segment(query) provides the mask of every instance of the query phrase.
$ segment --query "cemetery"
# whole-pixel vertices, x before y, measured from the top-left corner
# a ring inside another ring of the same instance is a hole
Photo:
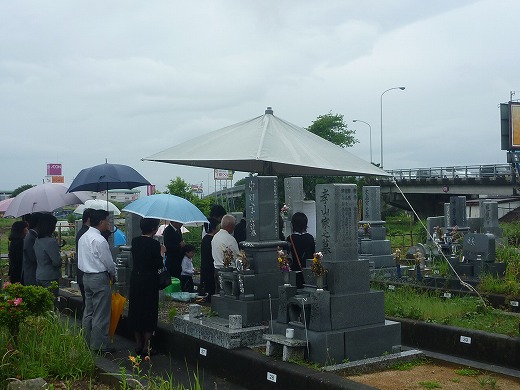
[[[315,218],[316,249],[326,273],[316,276],[312,271],[313,258],[305,259],[303,288],[297,290],[295,272],[280,272],[279,251],[287,251],[287,242],[279,240],[277,178],[273,176],[249,177],[246,185],[247,239],[240,245],[245,257],[219,272],[220,293],[212,300],[210,310],[194,303],[188,305],[188,311],[175,316],[158,330],[155,340],[160,350],[183,355],[192,362],[252,387],[252,380],[265,384],[265,376],[275,372],[279,384],[294,381],[295,372],[301,372],[307,385],[314,380],[335,382],[329,377],[311,380],[308,372],[292,364],[280,366],[280,362],[307,362],[318,365],[328,372],[345,372],[362,368],[369,371],[384,367],[387,361],[405,361],[422,355],[422,349],[512,369],[520,366],[519,317],[513,317],[517,327],[505,334],[446,325],[441,322],[385,314],[385,296],[405,287],[425,291],[446,301],[459,295],[486,299],[486,305],[517,312],[519,297],[479,294],[475,288],[484,273],[504,278],[505,263],[497,261],[496,249],[502,233],[498,223],[496,203],[481,201],[482,218],[466,218],[464,197],[453,197],[445,207],[445,215],[427,218],[428,240],[413,247],[408,256],[393,252],[381,214],[381,198],[378,186],[364,186],[359,204],[356,185],[343,184],[317,185],[315,202],[304,200],[302,178],[286,178],[284,182],[287,213],[283,213],[284,231],[293,212],[304,211]],[[124,292],[131,261],[128,251],[123,250],[117,255],[120,289]],[[126,221],[127,237],[135,235],[140,217],[128,213]],[[127,334],[124,317],[118,328],[118,333]],[[357,388],[340,385],[330,383],[330,388]],[[441,273],[441,255],[448,260]],[[249,369],[240,370],[246,364]]]
[[[269,175],[249,176],[245,182],[246,240],[241,242],[239,256],[228,258],[218,273],[219,292],[205,305],[194,303],[197,294],[185,296],[183,309],[161,317],[161,324],[153,340],[153,348],[171,357],[175,356],[250,388],[264,388],[266,381],[280,384],[301,381],[308,388],[356,388],[360,387],[340,377],[349,373],[375,371],[382,368],[439,353],[453,359],[468,359],[518,377],[520,337],[518,274],[520,270],[517,247],[505,244],[511,238],[498,223],[498,203],[482,198],[478,216],[467,218],[466,197],[452,196],[444,206],[444,215],[427,217],[424,227],[425,239],[409,247],[396,248],[389,239],[387,223],[382,215],[381,188],[372,184],[358,188],[356,184],[318,184],[315,188],[315,201],[305,200],[302,177],[284,178],[284,206],[280,208],[278,176]],[[315,251],[301,259],[301,270],[291,269],[289,242],[279,239],[291,235],[291,216],[301,211],[308,216],[308,230],[315,239]],[[81,306],[76,278],[77,263],[74,255],[67,254],[63,266],[62,287],[57,305],[68,314],[78,313]],[[127,298],[133,261],[129,245],[116,246],[112,234],[108,239],[116,264],[116,281],[114,288]],[[123,218],[127,242],[140,235],[140,215],[129,211]],[[115,332],[131,340],[125,309]],[[179,298],[172,289],[159,292],[165,308],[176,308],[165,304]],[[81,221],[76,221],[76,231],[81,227]],[[320,370],[308,369],[307,364]]]

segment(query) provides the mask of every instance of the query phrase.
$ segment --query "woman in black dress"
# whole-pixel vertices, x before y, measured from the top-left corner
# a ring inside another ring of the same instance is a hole
[[[17,221],[13,223],[9,237],[8,250],[9,268],[8,272],[10,283],[22,283],[23,252],[23,246],[24,238],[28,231],[28,224],[24,221]]]
[[[211,302],[211,296],[215,293],[214,270],[214,261],[212,254],[211,241],[218,230],[217,228],[220,222],[215,219],[210,217],[208,220],[209,222],[205,236],[202,238],[200,250],[201,258],[201,270],[200,277],[203,290],[206,295],[205,301]]]
[[[159,219],[143,218],[140,223],[142,235],[133,239],[131,248],[133,261],[129,292],[129,306],[128,319],[130,328],[134,331],[136,345],[135,352],[139,355],[149,355],[150,351],[150,340],[153,333],[157,328],[158,318],[159,291],[158,286],[159,282],[158,273],[163,267],[163,256],[166,249],[158,241],[153,238],[159,227]]]
[[[315,244],[314,237],[306,231],[307,229],[308,219],[305,213],[297,212],[293,214],[291,219],[292,233],[287,239],[291,247],[290,252],[292,260],[290,267],[292,271],[301,271],[302,267],[305,267],[306,259],[312,258],[315,251]],[[302,272],[296,272],[296,288],[303,288],[304,280]]]

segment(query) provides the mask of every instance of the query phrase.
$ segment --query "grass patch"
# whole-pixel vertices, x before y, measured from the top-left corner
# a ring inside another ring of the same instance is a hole
[[[479,298],[468,296],[456,296],[448,300],[441,298],[439,292],[422,292],[409,286],[405,286],[394,290],[384,290],[385,300],[385,314],[392,317],[405,318],[440,324],[501,334],[514,337],[520,336],[518,324],[518,318],[506,314],[501,311],[484,305]]]
[[[436,381],[422,381],[418,383],[420,385],[427,389],[431,389],[442,388],[442,386]]]
[[[474,377],[480,374],[480,373],[478,370],[470,368],[464,368],[455,370],[456,375],[464,376],[467,376]]]
[[[478,378],[478,382],[481,387],[484,388],[494,389],[497,388],[497,379],[491,376],[485,376],[481,378]]]
[[[415,367],[427,364],[431,363],[429,362],[431,361],[425,358],[420,358],[404,362],[399,362],[391,366],[390,369],[394,370],[403,371],[408,371],[414,368]]]

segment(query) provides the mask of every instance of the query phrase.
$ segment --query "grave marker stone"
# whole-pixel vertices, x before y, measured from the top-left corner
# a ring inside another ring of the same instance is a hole
[[[373,221],[371,222],[381,221],[381,203],[380,186],[364,186],[362,190],[363,198],[363,212],[362,217],[363,221]]]
[[[278,240],[279,234],[279,230],[278,221],[279,211],[277,193],[277,178],[267,176],[263,177],[255,176],[246,179],[246,225],[248,241],[256,242],[263,241]]]
[[[454,196],[450,197],[449,210],[449,216],[448,214],[449,222],[448,227],[458,226],[459,228],[463,228],[467,227],[466,204],[466,196]]]
[[[490,233],[498,237],[502,237],[502,228],[500,228],[498,218],[498,202],[486,201],[481,204],[482,228],[482,233]]]
[[[353,261],[358,259],[357,242],[357,199],[357,190],[356,185],[326,184],[316,186],[317,231],[316,242],[316,250],[322,252],[326,259],[330,259],[333,261]]]

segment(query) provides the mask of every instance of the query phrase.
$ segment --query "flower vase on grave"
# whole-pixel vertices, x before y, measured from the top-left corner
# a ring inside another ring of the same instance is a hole
[[[323,279],[323,275],[319,275],[321,276],[316,276],[316,286],[318,290],[323,290],[324,281]]]
[[[397,263],[396,266],[396,276],[397,278],[401,278],[402,276],[401,271],[401,267],[399,263]]]
[[[285,286],[289,286],[290,284],[290,277],[289,272],[282,272],[283,277],[283,281]]]

